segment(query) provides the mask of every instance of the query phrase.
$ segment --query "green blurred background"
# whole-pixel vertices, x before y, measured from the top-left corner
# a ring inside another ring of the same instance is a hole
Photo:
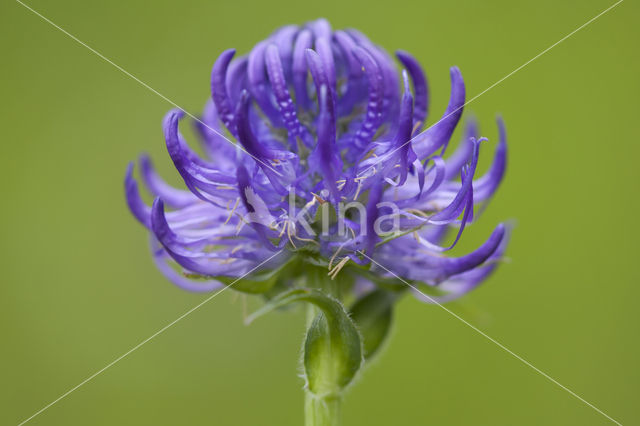
[[[0,276],[0,424],[17,424],[207,297],[184,292],[170,285],[151,264],[145,231],[128,213],[123,200],[122,180],[127,162],[147,150],[170,182],[180,182],[165,152],[160,123],[170,105],[14,1],[1,5],[2,57],[2,143],[1,147]],[[500,111],[506,120],[510,141],[509,169],[504,184],[478,224],[468,229],[459,253],[483,242],[497,221],[514,218],[516,225],[506,263],[484,286],[449,308],[622,423],[640,425],[639,309],[637,190],[640,176],[638,130],[640,6],[628,0],[466,107],[480,119],[482,133],[490,138],[483,155],[485,168],[497,135],[493,117]],[[614,1],[406,1],[375,4],[368,1],[181,2],[157,1],[98,2],[30,0],[28,4],[189,111],[197,113],[209,95],[209,68],[221,50],[233,46],[244,52],[278,26],[325,16],[337,28],[356,27],[390,50],[401,48],[414,53],[427,69],[432,93],[431,123],[444,111],[449,95],[448,67],[460,66],[471,98],[606,8]],[[303,396],[296,363],[305,325],[302,311],[271,315],[246,328],[243,324],[244,298],[225,292],[31,421],[31,425],[301,425]],[[362,376],[346,397],[345,425],[605,425],[611,422],[439,308],[406,297],[398,307],[393,335],[384,353]],[[246,310],[257,306],[248,299]]]

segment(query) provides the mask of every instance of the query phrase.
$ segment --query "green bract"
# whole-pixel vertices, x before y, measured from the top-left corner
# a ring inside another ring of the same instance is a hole
[[[352,320],[356,323],[362,337],[363,342],[364,356],[367,360],[377,351],[385,340],[389,332],[392,321],[393,304],[395,300],[395,295],[389,292],[382,290],[376,290],[359,299],[352,307],[350,312]]]
[[[338,394],[351,383],[363,362],[363,354],[362,341],[355,325],[340,302],[315,289],[295,289],[284,292],[271,300],[247,319],[247,323],[273,310],[286,305],[297,302],[305,302],[309,303],[318,310],[307,331],[304,347],[303,359],[304,371],[308,390],[317,396],[324,397]]]

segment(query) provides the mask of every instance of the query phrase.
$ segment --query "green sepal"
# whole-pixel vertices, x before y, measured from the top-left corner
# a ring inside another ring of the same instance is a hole
[[[239,280],[237,278],[224,276],[208,276],[193,274],[185,274],[186,277],[193,279],[215,279],[237,291],[250,294],[263,294],[271,290],[277,283],[282,282],[296,275],[297,270],[301,263],[301,258],[293,256],[277,268],[250,274]]]
[[[239,280],[231,277],[215,277],[220,281],[226,285],[237,291],[250,294],[261,294],[266,292],[273,288],[278,280],[278,275],[282,268],[279,268],[267,271],[263,271],[257,274],[253,274]]]
[[[393,304],[396,299],[396,295],[387,291],[378,289],[369,293],[355,302],[350,311],[351,319],[355,322],[362,337],[363,343],[364,356],[365,360],[369,359],[378,351],[388,335],[391,328],[393,313]]]
[[[348,264],[340,273],[364,278],[376,284],[377,287],[399,295],[413,288],[429,296],[433,297],[446,295],[448,293],[436,285],[432,285],[416,280],[411,280],[401,279],[395,276],[383,276],[376,272],[370,270],[368,266],[353,264]]]
[[[302,301],[314,305],[320,312],[316,315],[307,332],[304,345],[303,361],[304,369],[308,390],[317,396],[325,397],[340,394],[342,390],[352,382],[363,362],[363,352],[361,338],[355,325],[340,302],[317,290],[311,289],[292,289],[277,296],[247,318],[247,324],[265,314],[288,304]]]

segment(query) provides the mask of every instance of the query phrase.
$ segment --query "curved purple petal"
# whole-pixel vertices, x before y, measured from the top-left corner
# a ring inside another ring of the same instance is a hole
[[[382,73],[378,65],[372,56],[363,47],[356,47],[353,53],[360,62],[368,79],[369,89],[366,115],[358,131],[355,136],[353,144],[355,148],[362,149],[370,143],[379,126],[382,113],[382,88],[383,80]]]
[[[193,292],[209,292],[217,290],[224,287],[224,284],[216,280],[192,280],[177,272],[169,263],[174,260],[169,256],[156,239],[152,237],[150,241],[152,256],[155,265],[167,279],[181,289]]]
[[[312,33],[308,30],[302,30],[297,37],[294,46],[292,62],[292,66],[293,80],[296,102],[301,108],[307,109],[309,106],[309,101],[307,87],[307,65],[305,53],[307,49],[311,48],[312,44]]]
[[[151,228],[150,215],[151,209],[143,202],[140,196],[136,180],[132,176],[134,167],[133,162],[130,162],[127,167],[125,179],[125,195],[128,207],[131,212],[136,219],[147,228]]]
[[[214,64],[211,75],[211,86],[212,98],[214,102],[220,118],[227,129],[233,134],[235,134],[235,125],[232,105],[227,90],[226,82],[227,78],[227,71],[230,63],[235,53],[235,49],[228,49],[220,55]]]
[[[142,177],[149,190],[153,195],[162,198],[167,204],[177,208],[184,207],[199,201],[191,192],[174,188],[165,182],[156,172],[153,167],[150,157],[147,155],[141,155],[139,159],[139,163]]]
[[[505,174],[507,158],[507,139],[505,126],[503,120],[499,117],[497,120],[499,131],[499,142],[496,148],[493,162],[489,170],[473,184],[476,191],[478,200],[484,200],[489,198],[495,193]]]
[[[439,120],[413,139],[413,148],[419,158],[423,159],[435,153],[438,149],[447,144],[462,114],[465,100],[465,87],[460,70],[456,67],[452,67],[450,71],[452,89],[449,104],[444,114]]]
[[[273,44],[266,49],[266,64],[268,76],[273,89],[279,110],[286,128],[289,134],[292,149],[296,150],[296,137],[303,136],[305,130],[298,120],[295,106],[288,91],[285,76],[277,46]]]
[[[421,125],[425,123],[428,113],[429,96],[428,95],[428,85],[426,77],[420,65],[416,59],[407,52],[399,50],[395,52],[397,57],[410,74],[413,83],[415,98],[414,114],[413,116],[416,123],[420,123],[420,127],[416,127],[416,131],[420,130]]]

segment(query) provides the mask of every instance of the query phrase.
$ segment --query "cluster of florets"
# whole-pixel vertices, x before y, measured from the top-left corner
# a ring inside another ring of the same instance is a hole
[[[324,268],[331,279],[342,274],[360,290],[378,284],[396,282],[394,276],[444,290],[431,300],[442,301],[457,297],[478,285],[492,271],[506,246],[505,226],[499,225],[482,246],[462,257],[443,256],[458,241],[465,226],[473,220],[474,206],[490,199],[503,177],[506,160],[506,137],[502,121],[498,121],[500,137],[491,166],[483,176],[475,177],[481,141],[473,122],[469,122],[457,150],[445,160],[443,156],[464,109],[465,89],[460,70],[451,67],[451,97],[442,118],[427,128],[428,94],[427,79],[417,61],[405,51],[395,53],[402,72],[388,53],[355,30],[335,31],[322,19],[301,26],[285,26],[254,47],[248,55],[235,58],[235,50],[225,50],[215,62],[211,76],[212,95],[196,125],[204,156],[191,149],[179,131],[182,111],[170,111],[163,122],[167,150],[187,189],[172,188],[156,174],[148,157],[142,156],[139,163],[141,178],[156,199],[151,207],[142,202],[130,165],[126,179],[126,195],[131,211],[150,231],[153,256],[161,270],[176,284],[191,291],[211,291],[243,276],[257,284],[244,288],[252,292],[268,291],[267,278],[282,271],[277,286],[292,287],[311,268]],[[444,244],[448,229],[456,231],[451,244]]]

